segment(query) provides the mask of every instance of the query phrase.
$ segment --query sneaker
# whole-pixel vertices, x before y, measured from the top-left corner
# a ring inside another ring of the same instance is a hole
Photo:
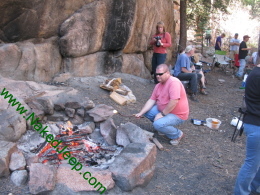
[[[182,131],[181,134],[179,138],[172,140],[170,142],[171,145],[178,145],[183,137],[184,137],[184,133]]]
[[[162,136],[166,135],[158,131],[158,135]]]
[[[205,90],[201,90],[200,93],[204,95],[208,95],[208,94]]]
[[[195,102],[199,102],[198,101],[195,94],[192,94],[190,97],[191,100]]]

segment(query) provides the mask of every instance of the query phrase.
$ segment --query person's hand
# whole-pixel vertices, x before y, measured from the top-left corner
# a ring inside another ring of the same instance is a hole
[[[142,116],[142,114],[140,113],[138,113],[133,115],[137,118],[141,118]]]
[[[161,40],[159,40],[161,46],[163,46],[163,42],[162,44]]]
[[[161,113],[159,113],[155,116],[154,121],[155,121],[163,117]]]

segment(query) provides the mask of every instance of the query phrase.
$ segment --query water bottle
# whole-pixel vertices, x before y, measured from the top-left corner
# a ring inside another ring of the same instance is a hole
[[[206,125],[206,121],[195,119],[191,119],[191,122],[195,125],[202,126]]]
[[[248,76],[248,74],[245,74],[242,82],[241,85],[240,89],[245,89],[246,85],[246,80]]]

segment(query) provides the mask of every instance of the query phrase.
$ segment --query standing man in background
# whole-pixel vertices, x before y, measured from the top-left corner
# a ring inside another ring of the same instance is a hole
[[[238,33],[235,33],[234,39],[233,37],[230,41],[230,57],[233,61],[235,58],[235,54],[238,54],[240,43],[241,42],[238,38]]]
[[[225,33],[222,33],[220,37],[219,35],[216,40],[215,46],[215,50],[221,50],[222,41],[222,37],[223,39],[225,37]]]
[[[210,46],[211,38],[211,30],[209,27],[206,31],[205,29],[206,36],[205,37],[206,41],[206,45],[209,46]]]
[[[236,77],[240,80],[244,79],[243,78],[244,70],[246,65],[246,61],[245,59],[248,54],[248,51],[252,49],[251,48],[247,48],[247,46],[246,41],[247,43],[250,37],[247,35],[246,34],[243,38],[243,40],[240,44],[239,49],[239,60],[240,66],[238,72],[236,73]]]

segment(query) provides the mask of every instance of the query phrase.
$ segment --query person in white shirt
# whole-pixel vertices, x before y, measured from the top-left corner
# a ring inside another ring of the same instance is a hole
[[[235,33],[234,39],[233,37],[230,41],[230,58],[234,60],[235,59],[234,55],[237,54],[238,54],[239,46],[241,41],[238,39],[238,33]]]

